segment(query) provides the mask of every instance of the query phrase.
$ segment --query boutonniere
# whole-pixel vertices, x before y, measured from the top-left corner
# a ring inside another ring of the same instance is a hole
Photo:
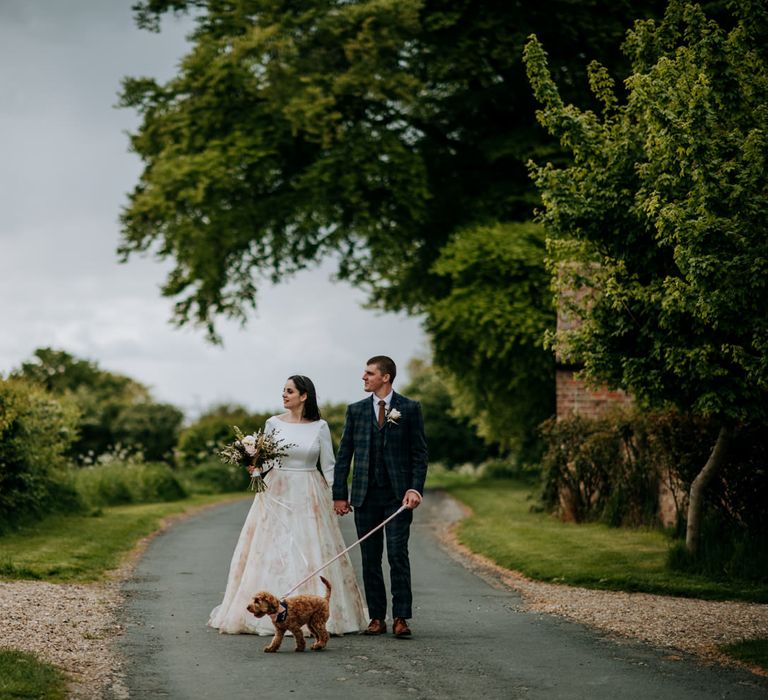
[[[397,425],[397,422],[401,416],[401,413],[395,408],[391,408],[387,414],[387,422],[392,424]]]

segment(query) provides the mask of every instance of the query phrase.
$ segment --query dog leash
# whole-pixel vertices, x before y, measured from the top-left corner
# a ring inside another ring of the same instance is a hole
[[[283,599],[287,597],[294,591],[332,563],[338,559],[370,536],[375,532],[383,527],[407,508],[404,504],[400,508],[382,522],[327,562],[318,568],[294,586],[286,593],[282,597]]]

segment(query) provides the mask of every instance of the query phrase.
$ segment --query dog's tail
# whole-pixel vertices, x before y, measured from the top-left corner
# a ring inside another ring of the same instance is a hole
[[[320,577],[321,581],[322,581],[326,588],[326,592],[325,599],[327,601],[329,601],[331,595],[332,587],[330,583],[325,577],[321,576]]]

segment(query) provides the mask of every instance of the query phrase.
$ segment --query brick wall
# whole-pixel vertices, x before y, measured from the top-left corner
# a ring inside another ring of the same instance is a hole
[[[575,414],[589,418],[598,418],[612,407],[632,404],[632,397],[622,391],[612,391],[605,388],[588,389],[585,383],[574,376],[578,369],[567,365],[562,356],[556,355],[556,359],[560,364],[556,371],[556,415],[558,419],[566,418]],[[578,320],[570,316],[565,308],[571,303],[589,305],[590,299],[589,290],[582,287],[576,291],[561,286],[560,293],[561,298],[558,306],[557,327],[558,331],[567,331],[578,327]],[[676,506],[675,495],[669,485],[660,478],[659,485],[659,505],[658,518],[664,526],[674,525],[676,518]],[[567,494],[561,494],[561,505],[567,519]]]
[[[611,391],[607,389],[590,389],[583,382],[574,376],[575,370],[567,368],[559,368],[556,372],[556,414],[559,419],[576,414],[592,418],[600,417],[610,406],[631,404],[632,398],[623,391]]]

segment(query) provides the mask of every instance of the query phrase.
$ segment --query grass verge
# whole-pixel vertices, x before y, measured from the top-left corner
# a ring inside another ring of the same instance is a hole
[[[758,667],[768,673],[768,639],[762,639],[744,640],[744,641],[719,647],[720,651],[734,658],[753,666]]]
[[[182,501],[109,507],[92,516],[74,515],[53,515],[41,521],[0,538],[0,580],[32,579],[53,582],[90,582],[103,579],[108,571],[116,569],[140,540],[158,529],[163,518],[183,514],[206,505],[242,498],[244,494],[195,495]]]
[[[733,599],[768,602],[768,585],[738,581],[717,581],[701,575],[670,571],[666,564],[672,540],[661,530],[614,528],[595,523],[581,524],[565,523],[547,513],[532,511],[534,485],[529,482],[505,479],[476,479],[443,473],[428,483],[432,486],[441,487],[473,510],[473,515],[459,524],[457,535],[462,544],[492,560],[502,567],[517,571],[532,579],[598,589],[634,591],[718,600]]]
[[[34,655],[16,650],[2,649],[0,653],[0,699],[44,698],[48,700],[63,700],[67,697],[66,678],[62,672],[55,667],[38,659]]]

